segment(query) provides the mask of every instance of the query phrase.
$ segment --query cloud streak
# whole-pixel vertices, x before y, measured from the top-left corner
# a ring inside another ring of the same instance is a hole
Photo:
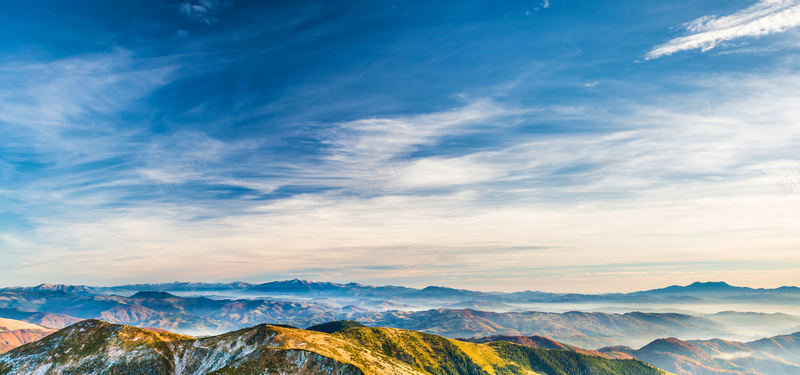
[[[655,47],[645,55],[645,60],[650,60],[684,51],[699,49],[704,52],[717,47],[720,43],[744,37],[752,37],[784,32],[800,25],[800,1],[794,0],[761,0],[756,4],[729,16],[705,16],[685,24],[682,26],[692,34],[682,37],[676,38],[664,44]]]
[[[226,9],[233,5],[234,1],[232,0],[192,0],[180,4],[179,9],[180,14],[185,15],[186,17],[195,21],[210,25],[219,21],[219,14]]]

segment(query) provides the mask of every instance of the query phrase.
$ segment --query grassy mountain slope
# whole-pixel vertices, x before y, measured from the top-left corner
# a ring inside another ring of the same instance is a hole
[[[631,375],[666,374],[666,372],[649,364],[634,359],[613,360],[592,356],[583,355],[573,351],[568,351],[534,348],[503,342],[495,342],[490,344],[502,358],[527,366],[538,372],[555,375],[593,375],[610,374]]]
[[[388,328],[349,328],[332,335],[321,332],[265,325],[256,326],[220,335],[198,339],[173,333],[157,332],[94,320],[85,320],[59,331],[37,342],[24,345],[0,356],[0,375],[30,373],[43,375],[69,373],[118,374],[253,374],[276,373],[282,374],[399,375],[446,374],[481,375],[543,374],[642,375],[662,375],[666,373],[645,363],[633,360],[620,361],[582,355],[574,352],[531,348],[509,343],[478,344],[462,342],[424,333]]]
[[[631,355],[619,352],[611,351],[601,352],[594,350],[588,350],[560,343],[554,340],[540,336],[514,336],[498,335],[479,338],[463,339],[458,340],[476,343],[488,343],[502,341],[508,342],[529,347],[544,349],[553,349],[571,351],[586,355],[610,359],[634,359]]]
[[[38,373],[43,375],[61,373],[130,374],[262,374],[267,369],[286,374],[312,374],[325,373],[349,375],[380,374],[419,375],[409,365],[396,360],[375,355],[367,349],[323,333],[263,325],[211,337],[200,339],[175,334],[155,332],[123,325],[117,325],[95,320],[87,320],[71,326],[35,343],[22,346],[0,357],[0,374]]]
[[[0,357],[0,374],[16,374],[29,373],[46,374],[62,372],[67,373],[125,373],[164,374],[170,367],[170,362],[162,355],[169,350],[168,343],[173,340],[181,340],[190,338],[172,334],[162,334],[121,325],[115,325],[94,320],[87,320],[75,324],[36,342],[24,345]]]
[[[664,372],[640,361],[630,360],[622,361],[588,356],[568,351],[532,348],[509,343],[475,344],[415,331],[387,328],[350,328],[334,334],[343,337],[390,357],[396,358],[430,374],[442,375],[449,374],[479,375],[498,374],[592,374],[596,375],[611,374],[664,374]]]
[[[200,339],[193,345],[182,344],[174,346],[174,353],[179,373],[198,374],[210,373],[219,374],[236,374],[263,373],[266,368],[289,374],[339,373],[346,374],[404,374],[413,375],[420,374],[405,363],[378,355],[358,345],[324,333],[293,328],[262,325],[207,338]],[[217,353],[211,356],[199,348],[215,348]],[[296,359],[304,361],[302,366],[295,366]],[[313,372],[317,369],[327,369],[322,372]]]
[[[335,321],[313,326],[307,328],[307,330],[314,331],[322,332],[331,334],[345,329],[354,328],[367,327],[360,323],[354,321],[346,320],[342,320],[340,321]]]
[[[335,333],[336,335],[347,339],[390,357],[396,358],[430,374],[468,374],[517,373],[522,374],[533,372],[529,370],[503,360],[488,346],[466,343],[430,334],[406,330],[387,328],[352,328]]]

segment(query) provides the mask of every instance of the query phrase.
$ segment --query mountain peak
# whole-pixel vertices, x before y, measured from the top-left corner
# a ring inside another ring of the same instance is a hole
[[[307,330],[328,333],[330,334],[350,328],[361,328],[368,327],[363,324],[350,320],[340,320],[321,324],[309,327]]]
[[[421,290],[453,290],[455,289],[447,287],[439,286],[428,286]]]
[[[150,291],[140,291],[131,296],[131,298],[150,298],[157,299],[174,298],[179,297],[168,292]]]
[[[720,281],[718,282],[695,282],[687,286],[687,287],[692,288],[703,288],[707,289],[714,288],[731,288],[732,286],[725,282]]]
[[[670,338],[657,339],[648,344],[637,351],[636,352],[641,355],[650,355],[658,353],[671,353],[697,360],[708,361],[711,357],[693,344],[689,342],[670,337]]]
[[[4,329],[8,331],[23,330],[30,330],[45,331],[52,332],[53,330],[45,327],[19,320],[3,318],[0,318],[0,330]]]

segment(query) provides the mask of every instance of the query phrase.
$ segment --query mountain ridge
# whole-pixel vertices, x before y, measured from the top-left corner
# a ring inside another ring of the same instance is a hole
[[[148,284],[132,284],[108,287],[73,286],[101,293],[128,293],[146,290],[170,292],[219,292],[234,291],[244,293],[275,293],[279,295],[305,294],[314,296],[347,297],[378,297],[410,300],[417,299],[436,299],[465,301],[471,297],[490,302],[530,302],[553,303],[590,302],[656,302],[683,303],[702,302],[710,299],[715,302],[713,294],[719,294],[726,302],[739,301],[746,302],[758,298],[768,301],[790,298],[800,300],[800,288],[793,286],[783,286],[775,288],[754,288],[731,285],[723,281],[696,282],[686,285],[674,285],[661,288],[623,293],[603,293],[595,294],[573,293],[558,293],[528,290],[513,292],[486,292],[440,286],[430,286],[419,288],[389,285],[376,286],[357,283],[320,282],[300,279],[293,279],[256,283],[249,283],[238,281],[226,283],[180,282]],[[61,286],[59,290],[67,290],[67,286]],[[15,287],[23,290],[27,288]]]
[[[195,336],[211,335],[260,323],[277,323],[306,327],[331,321],[349,319],[370,326],[385,326],[423,331],[453,338],[462,337],[504,335],[535,335],[546,336],[573,346],[591,348],[613,345],[641,346],[659,337],[677,336],[689,339],[740,338],[732,333],[744,322],[762,321],[771,324],[777,322],[786,327],[794,327],[800,324],[800,317],[788,317],[757,315],[743,317],[730,315],[726,319],[737,324],[723,324],[718,321],[723,318],[673,313],[639,312],[615,313],[570,311],[562,313],[531,311],[492,312],[473,309],[440,308],[416,310],[372,310],[349,305],[344,307],[319,300],[293,301],[289,299],[264,298],[215,299],[202,296],[188,297],[160,291],[139,291],[129,296],[94,294],[73,294],[63,291],[40,290],[36,291],[6,290],[0,292],[0,317],[16,318],[43,319],[45,316],[61,324],[82,319],[101,319],[115,323],[159,328]]]
[[[124,375],[129,374],[257,374],[278,372],[283,374],[398,375],[462,375],[523,374],[666,375],[664,371],[638,360],[614,360],[585,356],[572,352],[532,348],[511,344],[473,344],[412,331],[388,328],[352,327],[332,334],[266,325],[260,325],[205,338],[196,338],[169,333],[154,332],[128,326],[111,324],[97,320],[87,320],[72,325],[37,342],[24,345],[0,356],[0,375],[23,373],[49,374],[83,372]]]

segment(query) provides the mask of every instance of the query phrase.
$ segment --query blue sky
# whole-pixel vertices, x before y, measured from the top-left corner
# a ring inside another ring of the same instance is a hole
[[[709,280],[764,287],[795,284],[800,271],[797,234],[800,216],[800,0],[702,1],[385,1],[297,2],[240,0],[27,2],[11,0],[0,6],[0,285],[27,285],[48,282],[105,285],[132,282],[267,280],[294,278],[417,286],[442,285],[484,290],[619,291]]]

